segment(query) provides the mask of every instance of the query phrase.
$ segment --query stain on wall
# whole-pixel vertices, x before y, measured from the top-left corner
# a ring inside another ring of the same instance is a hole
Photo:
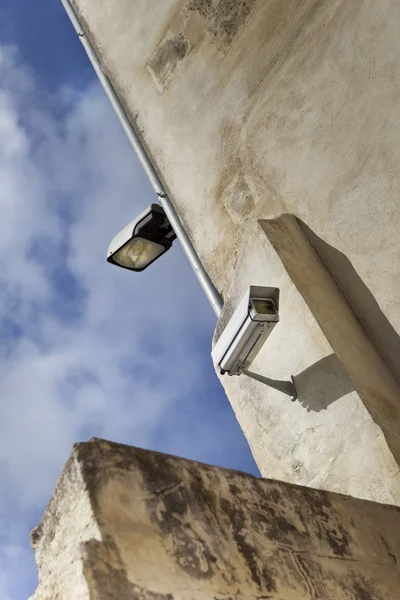
[[[206,29],[210,37],[218,46],[221,51],[228,51],[238,34],[245,25],[255,6],[257,0],[221,0],[216,7],[211,16],[207,24]]]
[[[169,29],[167,33],[160,43],[147,65],[147,69],[152,77],[155,84],[159,92],[163,93],[164,89],[172,77],[178,65],[190,51],[190,42],[181,31],[174,35]]]
[[[221,178],[221,181],[215,192],[215,201],[222,203],[234,222],[240,225],[243,221],[254,209],[258,199],[252,188],[253,186],[248,174],[244,170],[240,160],[236,160],[232,166],[228,167]]]
[[[186,34],[186,29],[197,42],[206,34],[209,40],[218,47],[219,52],[223,55],[229,50],[238,34],[249,18],[256,4],[256,0],[189,0],[178,14],[173,16],[173,24],[160,42],[146,66],[159,92],[162,93],[172,78],[179,64],[189,53],[192,46]],[[198,13],[203,21],[191,20],[192,13]],[[177,32],[173,33],[178,22]]]
[[[186,4],[183,10],[183,14],[190,11],[196,11],[207,21],[212,17],[213,13],[216,9],[220,3],[220,0],[189,0]]]

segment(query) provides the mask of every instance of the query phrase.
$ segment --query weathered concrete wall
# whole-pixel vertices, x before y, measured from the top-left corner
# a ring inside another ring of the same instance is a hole
[[[192,462],[174,457],[99,440],[92,440],[75,446],[40,525],[34,531],[32,537],[39,569],[40,585],[32,600],[250,600],[395,600],[400,596],[400,509],[336,494],[269,480],[258,479],[246,474]]]
[[[325,0],[240,0],[164,0],[156,5],[145,0],[73,0],[80,19],[129,115],[145,143],[211,277],[225,298],[225,309],[217,331],[225,323],[248,284],[273,285],[281,288],[281,319],[253,367],[260,373],[279,380],[295,375],[300,402],[292,404],[277,393],[244,377],[222,381],[263,475],[388,502],[400,503],[399,447],[400,361],[400,273],[400,176],[400,130],[399,105],[400,83],[400,4],[395,0]],[[299,245],[289,242],[294,226],[282,225],[282,244],[277,243],[275,220],[289,213],[297,217],[306,236]],[[332,293],[336,300],[324,305]]]

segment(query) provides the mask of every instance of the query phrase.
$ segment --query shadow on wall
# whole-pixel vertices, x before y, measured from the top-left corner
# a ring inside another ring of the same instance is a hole
[[[335,354],[327,356],[315,363],[298,375],[294,377],[299,403],[309,412],[319,412],[328,408],[328,406],[337,400],[354,391],[354,387],[350,379],[348,374]]]
[[[319,412],[327,409],[329,405],[355,390],[348,374],[340,361],[334,353],[318,361],[299,374],[293,377],[295,388],[296,397],[292,397],[293,391],[292,382],[272,379],[262,375],[247,370],[245,374],[265,385],[280,391],[286,395],[291,397],[292,402],[298,401],[308,412]]]
[[[330,273],[376,348],[391,370],[396,379],[400,384],[400,337],[382,311],[379,305],[352,265],[350,261],[344,254],[321,239],[301,220],[297,219],[307,238]]]
[[[309,412],[319,412],[327,409],[329,405],[354,391],[354,387],[348,374],[336,354],[332,354],[326,356],[301,373],[292,377],[291,381],[283,381],[279,379],[273,379],[248,370],[244,374],[269,387],[279,391],[289,397],[293,403],[297,401]]]

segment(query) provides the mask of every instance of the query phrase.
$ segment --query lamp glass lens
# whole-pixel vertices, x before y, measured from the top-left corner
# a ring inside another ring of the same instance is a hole
[[[140,269],[145,267],[159,256],[165,251],[165,247],[159,244],[139,237],[136,237],[126,244],[113,256],[113,260],[121,266],[132,269]]]

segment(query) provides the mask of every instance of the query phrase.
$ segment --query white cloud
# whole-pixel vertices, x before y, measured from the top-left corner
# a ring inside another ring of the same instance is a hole
[[[52,97],[42,94],[14,51],[0,47],[0,270],[0,331],[3,339],[0,360],[0,535],[5,541],[0,551],[0,597],[6,599],[11,580],[5,576],[6,565],[11,575],[22,555],[28,553],[17,534],[6,527],[11,505],[15,519],[31,519],[42,512],[74,441],[95,435],[149,447],[156,445],[156,434],[167,414],[184,408],[187,396],[204,389],[203,377],[214,319],[178,245],[144,274],[134,275],[106,264],[105,251],[112,236],[150,202],[156,201],[99,86],[94,84],[81,94],[67,89]],[[182,435],[172,436],[166,450],[182,449]],[[201,350],[200,339],[208,340]]]

